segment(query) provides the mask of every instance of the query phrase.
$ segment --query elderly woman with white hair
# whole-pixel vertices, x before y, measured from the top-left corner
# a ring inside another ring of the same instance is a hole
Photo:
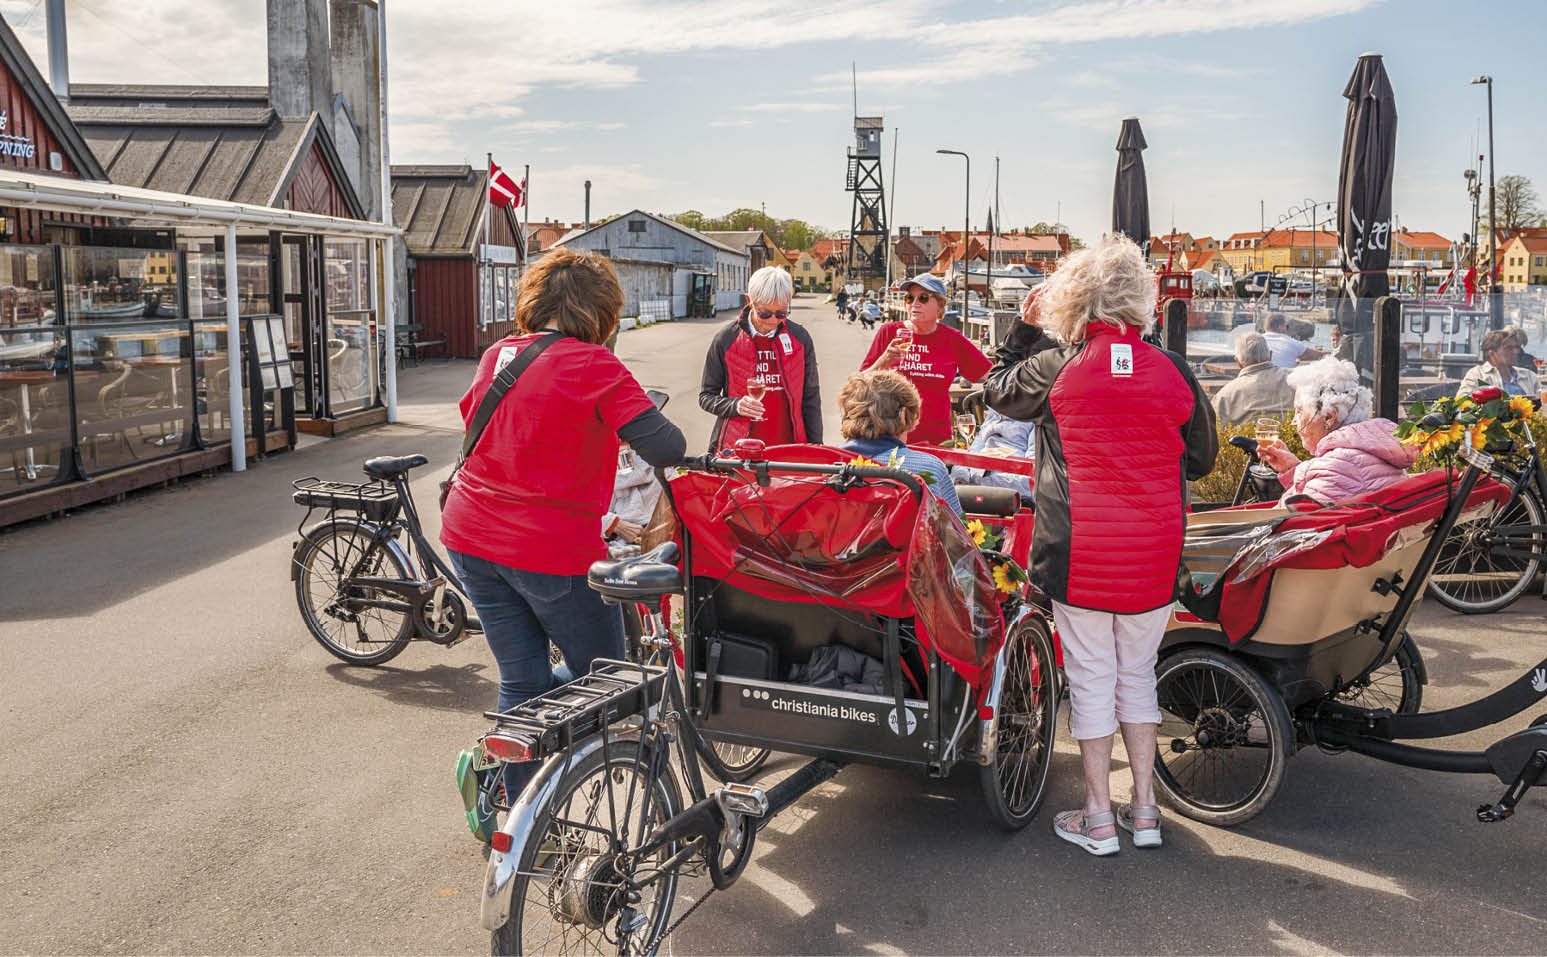
[[[1356,366],[1345,360],[1327,357],[1292,371],[1287,381],[1294,390],[1295,426],[1305,448],[1315,456],[1304,462],[1283,446],[1259,447],[1258,457],[1277,472],[1286,490],[1281,502],[1303,495],[1323,504],[1349,500],[1378,490],[1400,480],[1419,455],[1418,447],[1401,444],[1395,437],[1395,423],[1381,418],[1372,418],[1372,392],[1361,384]]]
[[[703,370],[699,405],[717,418],[710,440],[711,451],[730,448],[741,438],[759,439],[767,445],[822,442],[822,414],[815,349],[808,331],[788,318],[793,286],[790,274],[776,267],[765,267],[754,272],[748,282],[748,302],[735,320],[722,327],[711,341]]]
[[[1098,857],[1119,851],[1118,826],[1132,833],[1135,846],[1156,847],[1162,843],[1153,779],[1159,709],[1155,684],[1156,655],[1167,624],[1185,534],[1185,484],[1210,472],[1218,450],[1212,410],[1184,359],[1142,341],[1154,322],[1157,283],[1134,242],[1120,236],[1069,256],[1043,286],[1037,303],[1042,329],[1065,346],[1031,355],[1038,336],[1030,315],[1006,339],[986,380],[987,404],[1008,417],[1036,422],[1037,472],[1031,579],[1052,601],[1071,696],[1071,732],[1082,754],[1086,795],[1083,808],[1055,816],[1054,833]],[[1113,736],[1121,728],[1133,780],[1132,803],[1112,810],[1109,779]]]

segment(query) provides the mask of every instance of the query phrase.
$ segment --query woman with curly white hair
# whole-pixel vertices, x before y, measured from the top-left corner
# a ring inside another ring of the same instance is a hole
[[[1005,416],[1035,422],[1038,454],[1031,579],[1052,601],[1071,697],[1071,731],[1081,750],[1086,792],[1084,807],[1055,816],[1054,833],[1095,855],[1118,852],[1117,826],[1130,832],[1137,847],[1161,845],[1160,819],[1152,781],[1160,714],[1155,687],[1156,655],[1168,621],[1185,528],[1185,486],[1211,471],[1217,450],[1212,409],[1183,359],[1141,340],[1154,321],[1157,281],[1134,242],[1120,236],[1065,258],[999,351],[985,384],[987,404]],[[1112,809],[1109,782],[1113,737],[1121,729],[1133,779],[1132,803]],[[1040,337],[1037,324],[1065,346],[1032,354]]]
[[[1290,372],[1287,383],[1295,390],[1295,426],[1305,448],[1315,457],[1303,462],[1289,450],[1276,444],[1259,448],[1259,458],[1276,470],[1286,490],[1281,503],[1301,494],[1326,505],[1373,492],[1399,480],[1420,454],[1416,446],[1402,445],[1395,437],[1395,423],[1381,418],[1372,418],[1372,392],[1360,383],[1357,368],[1348,361],[1328,356]]]

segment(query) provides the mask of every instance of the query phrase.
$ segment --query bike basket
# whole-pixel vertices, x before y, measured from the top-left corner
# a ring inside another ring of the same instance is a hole
[[[394,519],[400,510],[399,496],[392,486],[381,483],[351,483],[322,480],[314,477],[308,477],[293,482],[293,502],[308,508],[323,508],[332,511],[359,512],[371,521],[384,522]]]

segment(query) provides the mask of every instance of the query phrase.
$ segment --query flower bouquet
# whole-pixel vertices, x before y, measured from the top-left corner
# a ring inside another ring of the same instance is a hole
[[[1001,529],[986,525],[981,520],[975,519],[967,523],[966,529],[982,553],[990,568],[995,586],[1005,597],[1004,602],[1019,598],[1022,584],[1028,581],[1026,573],[1014,559],[998,550],[1003,537]]]
[[[1431,403],[1417,402],[1410,407],[1408,417],[1398,425],[1395,435],[1403,444],[1416,445],[1424,455],[1432,456],[1440,465],[1451,465],[1459,453],[1468,428],[1472,429],[1472,448],[1483,449],[1510,440],[1522,445],[1526,437],[1522,423],[1534,413],[1533,401],[1525,397],[1505,395],[1500,388],[1489,387],[1477,390],[1466,396],[1446,397]],[[1442,421],[1435,425],[1436,417]]]

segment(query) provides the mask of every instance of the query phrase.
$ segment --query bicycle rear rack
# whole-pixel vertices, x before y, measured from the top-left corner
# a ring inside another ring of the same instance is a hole
[[[371,521],[384,522],[394,519],[402,506],[395,487],[385,483],[351,483],[325,480],[312,476],[293,481],[293,501],[309,510],[320,508],[328,510],[330,517],[340,511],[361,513]]]
[[[608,725],[640,713],[660,699],[667,669],[611,659],[596,659],[592,672],[504,712],[486,712],[485,716],[496,723],[488,734],[518,742],[528,754],[527,760],[543,760],[601,732]]]

